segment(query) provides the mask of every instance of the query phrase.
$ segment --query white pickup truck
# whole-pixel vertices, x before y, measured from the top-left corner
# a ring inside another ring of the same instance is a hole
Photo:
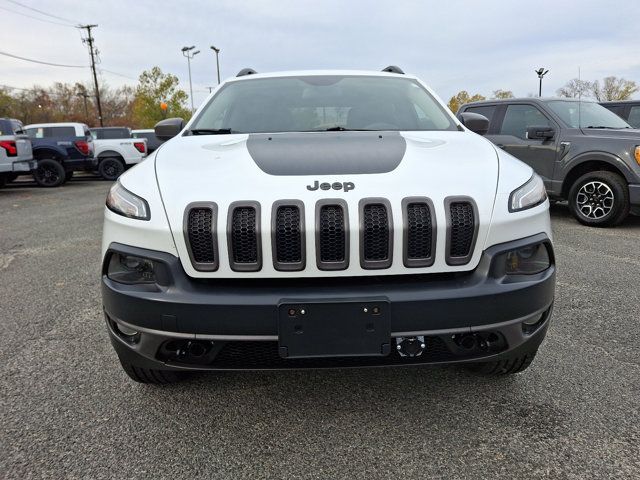
[[[0,118],[0,187],[12,181],[20,175],[28,173],[36,168],[36,163],[33,159],[31,142],[24,132],[23,125],[19,120],[7,118]]]
[[[147,143],[146,139],[136,138],[132,138],[131,130],[126,127],[106,127],[91,129],[91,133],[94,140],[95,155],[98,160],[98,172],[101,177],[107,180],[115,180],[128,168],[142,161],[147,155]]]

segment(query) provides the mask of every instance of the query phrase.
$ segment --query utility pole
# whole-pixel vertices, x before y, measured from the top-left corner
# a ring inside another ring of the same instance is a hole
[[[90,24],[86,25],[81,25],[77,28],[87,29],[87,38],[82,40],[87,42],[89,47],[89,51],[91,59],[91,66],[93,75],[96,99],[97,106],[100,126],[103,127],[103,120],[102,113],[98,83],[96,71],[95,60],[96,51],[94,48],[94,39],[91,33],[91,29],[97,27],[97,24]]]

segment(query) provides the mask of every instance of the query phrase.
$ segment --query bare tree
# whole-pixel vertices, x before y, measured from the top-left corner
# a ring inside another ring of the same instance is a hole
[[[603,78],[602,85],[597,80],[594,83],[592,88],[593,94],[598,101],[628,100],[633,94],[639,90],[638,85],[633,81],[629,81],[622,78],[618,78],[614,76]]]
[[[557,90],[556,94],[561,97],[573,98],[582,97],[587,97],[591,96],[594,88],[594,83],[576,78],[574,78],[568,82],[562,87]]]

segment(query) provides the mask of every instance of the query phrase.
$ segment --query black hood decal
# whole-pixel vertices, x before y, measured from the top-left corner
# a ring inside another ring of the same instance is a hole
[[[320,132],[312,133],[250,134],[247,143],[248,152],[261,170],[270,175],[326,175],[349,174],[370,174],[387,173],[398,167],[406,151],[406,140],[397,132]]]

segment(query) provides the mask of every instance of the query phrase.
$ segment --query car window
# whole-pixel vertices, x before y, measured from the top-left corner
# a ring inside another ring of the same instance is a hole
[[[13,132],[14,133],[15,133],[23,131],[23,125],[18,121],[13,120],[11,121],[11,125]]]
[[[542,114],[538,108],[532,105],[508,105],[500,132],[501,135],[511,135],[523,139],[527,139],[526,131],[528,127],[537,126],[553,126],[549,120]]]
[[[497,106],[493,105],[486,105],[484,106],[479,106],[469,107],[465,109],[465,112],[476,113],[484,116],[491,122],[495,112]]]
[[[45,137],[76,137],[76,132],[75,127],[71,126],[59,126],[55,127],[44,127],[44,133]]]
[[[630,112],[628,120],[628,122],[631,126],[635,128],[640,129],[640,106],[632,106]]]
[[[601,105],[591,101],[552,100],[546,102],[550,109],[554,111],[566,124],[572,128],[601,128],[618,129],[631,128],[628,123],[617,115]]]
[[[127,129],[106,129],[99,131],[99,139],[117,139],[130,138],[130,135]]]
[[[442,106],[415,80],[403,78],[331,75],[269,78],[244,80],[227,84],[211,99],[190,127],[194,130],[228,129],[238,133],[321,131],[329,129],[405,131],[414,130],[456,130],[455,123]]]
[[[622,116],[623,112],[623,106],[619,105],[605,105],[607,104],[603,105],[603,106],[612,112],[619,116]]]
[[[30,128],[26,129],[27,134],[30,138],[39,139],[44,138],[44,128],[40,127],[36,128]]]

